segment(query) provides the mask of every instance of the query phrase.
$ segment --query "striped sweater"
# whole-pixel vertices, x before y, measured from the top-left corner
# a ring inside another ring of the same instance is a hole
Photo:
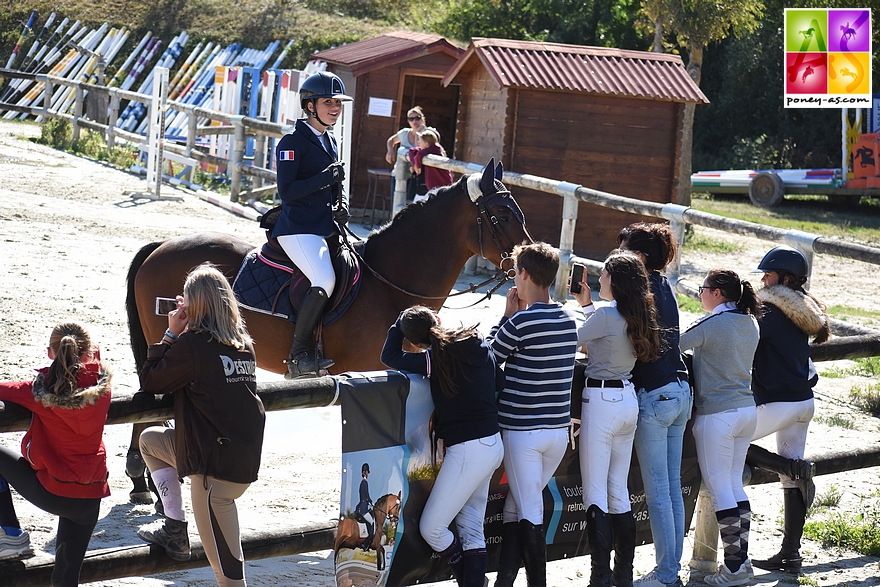
[[[499,364],[504,363],[505,386],[499,397],[499,427],[512,430],[531,430],[568,427],[570,420],[570,397],[577,341],[577,326],[573,315],[557,302],[534,304],[509,318],[503,317],[490,334],[493,351]]]

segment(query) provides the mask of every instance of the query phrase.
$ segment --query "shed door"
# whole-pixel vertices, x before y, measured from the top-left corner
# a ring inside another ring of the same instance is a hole
[[[441,78],[412,75],[405,75],[398,127],[405,128],[409,127],[406,117],[407,111],[414,106],[420,106],[425,114],[427,124],[437,129],[441,136],[440,142],[450,158],[454,158],[455,133],[460,86],[455,84],[443,87],[441,83]]]

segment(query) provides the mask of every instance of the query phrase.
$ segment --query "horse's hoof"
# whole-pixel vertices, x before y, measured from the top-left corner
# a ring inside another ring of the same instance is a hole
[[[126,459],[126,467],[125,471],[127,476],[131,478],[139,478],[143,477],[146,465],[141,454],[138,450],[129,450]]]
[[[140,504],[153,504],[153,497],[150,491],[143,492],[134,490],[130,492],[130,502]]]

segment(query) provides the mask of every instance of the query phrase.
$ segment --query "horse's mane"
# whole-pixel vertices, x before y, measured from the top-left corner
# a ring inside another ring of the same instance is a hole
[[[462,176],[459,180],[450,185],[439,188],[437,192],[433,194],[427,199],[409,203],[389,221],[371,232],[368,238],[379,236],[393,231],[403,223],[409,223],[411,218],[426,214],[434,214],[437,207],[446,199],[446,195],[456,190],[462,190],[463,181],[466,176]]]

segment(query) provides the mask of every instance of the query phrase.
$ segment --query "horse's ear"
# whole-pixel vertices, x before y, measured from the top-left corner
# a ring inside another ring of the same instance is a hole
[[[492,157],[484,169],[479,186],[483,195],[487,195],[495,193],[494,181],[495,177],[494,173],[495,167],[495,161]]]
[[[497,166],[495,168],[495,177],[498,181],[502,181],[503,179],[503,165],[501,161],[499,161]]]

